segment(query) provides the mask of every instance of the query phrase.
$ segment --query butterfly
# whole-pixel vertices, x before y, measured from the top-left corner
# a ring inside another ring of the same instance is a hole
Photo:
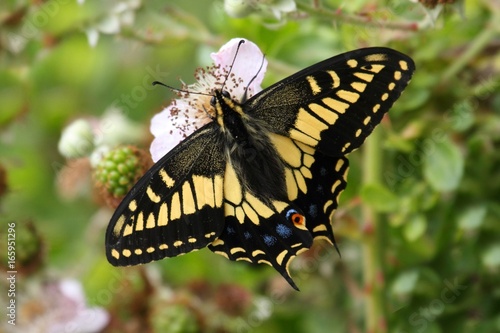
[[[142,264],[168,257],[173,257],[206,247],[231,260],[242,260],[257,264],[264,263],[275,268],[293,288],[299,290],[289,274],[289,264],[294,257],[310,248],[314,239],[323,239],[335,245],[331,221],[341,193],[345,188],[349,162],[346,156],[361,145],[398,98],[409,82],[416,66],[409,56],[388,48],[375,47],[354,50],[317,63],[278,82],[249,98],[238,101],[223,86],[215,89],[210,102],[213,120],[190,135],[154,164],[133,187],[114,212],[106,232],[105,244],[107,259],[114,266],[124,266]]]

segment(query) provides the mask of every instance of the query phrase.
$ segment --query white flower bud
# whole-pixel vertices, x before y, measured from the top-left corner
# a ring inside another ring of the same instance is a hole
[[[67,158],[75,158],[88,156],[92,151],[94,147],[94,136],[91,124],[86,120],[82,119],[78,119],[66,127],[63,131],[58,144],[58,149],[61,154],[62,155]]]
[[[235,18],[239,18],[247,16],[253,12],[255,11],[255,7],[248,1],[242,0],[225,0],[224,3],[224,9],[228,15]]]

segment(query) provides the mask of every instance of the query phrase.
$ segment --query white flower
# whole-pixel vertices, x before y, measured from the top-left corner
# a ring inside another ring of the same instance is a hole
[[[61,154],[62,155],[67,158],[75,158],[87,156],[94,149],[94,136],[92,126],[89,121],[82,119],[78,119],[66,127],[62,133],[61,137],[58,144],[58,149]]]
[[[135,13],[141,5],[141,0],[125,0],[118,3],[112,7],[108,15],[107,15],[94,25],[85,30],[90,47],[96,47],[100,33],[107,34],[118,34],[123,26],[131,26],[135,19]],[[78,3],[83,5],[83,1]]]
[[[239,18],[247,16],[253,12],[254,12],[256,8],[255,7],[251,2],[243,0],[225,0],[224,3],[224,9],[228,15],[232,17]]]
[[[151,145],[150,150],[153,160],[156,162],[184,139],[195,131],[211,121],[211,117],[215,115],[210,102],[215,90],[223,89],[229,92],[235,101],[242,101],[246,89],[248,98],[262,90],[261,85],[267,66],[267,62],[259,48],[253,43],[247,40],[240,46],[237,56],[235,55],[241,38],[229,40],[217,53],[210,54],[215,64],[207,68],[196,70],[195,75],[198,82],[190,85],[183,84],[182,91],[188,91],[179,93],[180,99],[174,100],[171,105],[152,118],[150,130],[155,137]],[[228,77],[229,69],[234,59],[234,64]],[[223,85],[227,77],[227,82]]]
[[[62,333],[67,332],[84,333],[101,332],[109,321],[109,315],[103,308],[97,307],[88,307],[85,300],[85,296],[80,282],[68,279],[50,283],[42,287],[35,295],[31,295],[26,298],[22,304],[21,313],[19,320],[19,332],[39,332]],[[37,311],[31,311],[34,307]]]
[[[259,7],[264,11],[269,10],[270,10],[276,19],[281,19],[283,13],[285,13],[294,12],[296,9],[296,5],[294,0],[269,0],[265,1],[260,1]]]
[[[246,16],[254,12],[272,13],[273,17],[279,20],[282,18],[282,14],[292,12],[296,10],[296,5],[294,0],[224,0],[224,8],[228,15],[238,18]]]
[[[113,105],[106,110],[101,118],[90,117],[86,119],[78,119],[68,125],[63,131],[58,144],[59,153],[67,158],[91,157],[92,166],[96,165],[104,153],[115,147],[125,144],[133,144],[142,141],[144,136],[144,126],[132,121],[126,117],[120,109]]]
[[[103,146],[114,147],[125,144],[131,144],[142,141],[144,134],[144,126],[132,121],[126,117],[121,109],[113,105],[106,109],[103,115],[99,120],[94,129],[95,137],[95,147]]]
[[[102,145],[93,150],[89,157],[90,164],[92,168],[95,168],[106,154],[110,152],[111,148],[110,147],[106,145]]]

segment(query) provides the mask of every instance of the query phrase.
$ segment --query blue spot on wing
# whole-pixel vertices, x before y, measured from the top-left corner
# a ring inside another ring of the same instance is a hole
[[[251,233],[247,231],[245,231],[244,234],[244,238],[248,240],[249,239],[252,237]]]
[[[233,227],[231,226],[227,226],[226,229],[227,233],[230,234],[235,234],[235,231]]]
[[[309,206],[309,210],[308,212],[310,216],[314,218],[317,217],[318,213],[318,208],[316,204],[312,204]]]
[[[283,238],[287,238],[291,236],[292,234],[292,229],[289,227],[283,224],[278,224],[276,227],[276,231],[279,236]]]
[[[262,236],[264,243],[268,246],[272,246],[277,242],[277,238],[276,237],[271,235],[266,234]]]

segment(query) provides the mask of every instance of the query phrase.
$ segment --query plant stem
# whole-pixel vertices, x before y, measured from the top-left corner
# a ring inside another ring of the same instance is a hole
[[[297,1],[297,8],[301,11],[315,17],[319,17],[341,22],[358,25],[361,25],[365,27],[373,27],[409,31],[418,31],[418,24],[414,22],[396,22],[375,20],[368,16],[346,14],[346,13],[339,10],[335,11],[329,10],[322,7],[314,7]]]
[[[386,323],[384,285],[383,246],[383,224],[380,216],[371,207],[363,206],[362,213],[364,224],[363,228],[364,234],[362,249],[365,292],[365,297],[366,301],[365,308],[366,332],[371,333],[382,333],[387,332]],[[379,128],[375,130],[365,144],[363,154],[363,182],[365,185],[370,184],[380,183],[382,178],[382,148],[381,141],[382,133]]]
[[[484,28],[479,35],[476,36],[472,42],[468,45],[466,50],[460,55],[444,73],[441,81],[445,83],[452,79],[456,79],[456,75],[475,57],[489,44],[493,38],[498,34],[499,30],[496,22],[494,23],[490,21]],[[499,15],[494,17],[498,19]]]

